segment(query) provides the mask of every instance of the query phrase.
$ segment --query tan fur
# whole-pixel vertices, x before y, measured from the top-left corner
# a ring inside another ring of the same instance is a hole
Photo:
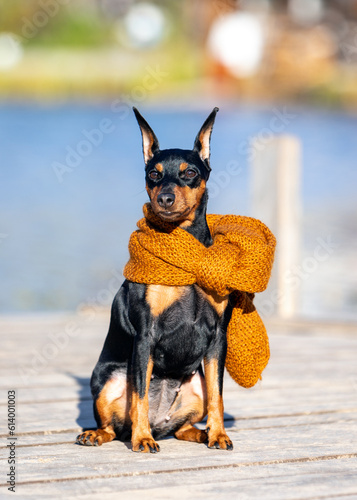
[[[217,442],[220,448],[225,449],[233,444],[231,442],[225,431],[224,424],[224,413],[223,400],[222,396],[219,392],[218,381],[218,363],[217,359],[208,360],[204,359],[205,375],[207,390],[207,412],[208,416],[207,423],[207,428],[209,429],[208,436],[208,447],[214,447]]]
[[[220,317],[221,316],[222,316],[227,306],[228,302],[228,296],[219,296],[216,292],[212,291],[206,291],[200,288],[199,289],[200,293],[204,296],[207,301],[212,305]]]
[[[180,299],[184,292],[186,287],[182,286],[175,286],[153,285],[148,285],[146,293],[146,300],[150,307],[152,315],[156,317],[169,307],[175,302]]]
[[[197,429],[197,428],[190,424],[186,424],[177,431],[175,432],[175,436],[177,439],[186,441],[202,443],[206,441],[207,439],[207,432],[204,430]]]
[[[157,163],[155,166],[156,170],[161,173],[163,172],[163,165],[161,163]]]
[[[175,419],[183,418],[187,415],[191,415],[189,421],[186,421],[179,430],[175,432],[175,437],[180,440],[203,443],[207,440],[207,432],[196,428],[192,425],[199,422],[207,415],[207,401],[206,386],[203,378],[199,372],[196,372],[191,378],[190,380],[181,385],[179,394],[175,402],[170,411],[170,416]]]
[[[193,189],[187,186],[183,188],[177,187],[174,192],[176,198],[175,205],[178,211],[185,212],[185,216],[183,221],[180,225],[181,228],[189,227],[192,223],[194,219],[196,210],[200,203],[206,188],[206,184],[204,180],[202,180],[199,186]]]
[[[125,376],[119,377],[114,376],[105,384],[96,403],[97,410],[103,424],[109,424],[111,421],[114,413],[121,421],[129,421],[129,417],[127,400],[128,392],[128,383]]]
[[[213,122],[210,127],[205,129],[200,133],[199,138],[202,148],[200,152],[200,156],[203,160],[208,159],[209,159],[210,153],[210,137],[213,126]]]
[[[148,362],[146,376],[146,388],[144,397],[142,397],[135,391],[132,392],[132,396],[130,412],[130,416],[132,423],[132,447],[133,451],[138,451],[149,452],[150,448],[159,451],[159,447],[153,439],[151,434],[148,416],[149,408],[149,402],[148,395],[150,382],[154,364],[152,358],[150,357]]]
[[[102,445],[103,443],[112,441],[116,436],[112,422],[114,414],[120,421],[130,422],[128,407],[129,407],[127,399],[128,391],[127,385],[128,383],[125,376],[117,376],[114,374],[110,380],[105,384],[96,403],[97,411],[101,421],[101,428],[84,432],[80,436],[84,441],[89,442],[93,445]]]
[[[206,184],[204,180],[202,180],[199,186],[193,189],[187,186],[183,187],[176,186],[173,192],[175,196],[175,201],[171,208],[170,206],[170,211],[183,215],[179,215],[177,220],[182,219],[181,227],[187,227],[191,225],[194,219],[196,210],[200,203],[206,188]],[[150,199],[153,211],[158,214],[163,210],[158,203],[157,200],[158,195],[162,192],[162,186],[155,186],[151,191],[146,184],[146,189]]]
[[[180,164],[179,169],[182,173],[188,166],[189,165],[185,162],[184,162]]]
[[[142,140],[143,138],[143,148],[144,160],[146,164],[153,156],[151,149],[154,143],[154,138],[151,134],[143,133]]]

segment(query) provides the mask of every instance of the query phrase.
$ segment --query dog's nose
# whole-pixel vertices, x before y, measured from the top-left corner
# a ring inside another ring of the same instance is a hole
[[[158,195],[157,200],[157,201],[160,206],[161,207],[166,209],[171,207],[174,204],[175,200],[175,195],[172,193],[162,193]]]

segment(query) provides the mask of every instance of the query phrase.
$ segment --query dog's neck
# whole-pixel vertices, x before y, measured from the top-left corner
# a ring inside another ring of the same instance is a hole
[[[208,199],[208,194],[205,190],[200,204],[196,210],[194,216],[192,223],[188,226],[183,226],[183,230],[184,229],[191,234],[203,244],[207,247],[213,243],[209,228],[207,223],[206,216],[207,205]]]

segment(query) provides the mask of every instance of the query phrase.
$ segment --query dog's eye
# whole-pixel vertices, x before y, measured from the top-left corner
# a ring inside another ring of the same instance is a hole
[[[150,171],[148,175],[150,179],[155,180],[159,179],[160,174],[159,173],[159,172],[155,170],[151,170],[153,171]]]
[[[194,178],[197,174],[195,170],[191,169],[187,169],[185,172],[186,177],[190,178]]]

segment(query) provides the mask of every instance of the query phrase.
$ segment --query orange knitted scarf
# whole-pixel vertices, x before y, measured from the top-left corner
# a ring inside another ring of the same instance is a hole
[[[207,221],[213,240],[213,245],[207,248],[188,232],[172,223],[164,221],[154,214],[149,203],[144,206],[144,218],[138,222],[138,230],[132,233],[129,243],[130,259],[124,269],[124,275],[128,280],[139,283],[162,285],[182,286],[197,283],[203,290],[214,292],[221,296],[229,295],[233,308],[232,316],[227,330],[227,353],[225,366],[233,379],[240,385],[247,388],[255,385],[269,360],[269,343],[264,325],[253,304],[254,293],[263,291],[267,286],[272,267],[276,240],[268,228],[258,220],[247,217],[231,215],[207,215]]]

